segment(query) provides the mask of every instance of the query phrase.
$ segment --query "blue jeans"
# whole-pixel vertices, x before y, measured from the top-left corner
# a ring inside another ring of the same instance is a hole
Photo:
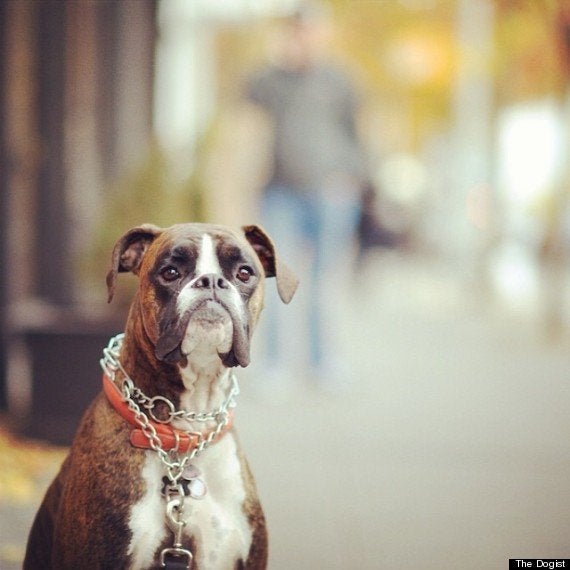
[[[301,311],[291,311],[292,307],[283,307],[274,293],[268,291],[265,321],[267,325],[267,355],[268,365],[283,369],[291,369],[293,363],[299,360],[299,355],[288,354],[288,341],[294,337],[305,336],[300,344],[308,346],[308,355],[311,366],[320,369],[334,348],[329,341],[333,328],[343,326],[332,318],[330,303],[334,304],[327,292],[336,287],[337,279],[344,268],[349,273],[353,241],[359,209],[359,198],[354,188],[345,188],[339,194],[333,189],[318,189],[311,193],[302,193],[284,186],[271,186],[265,192],[262,203],[262,213],[263,225],[275,242],[277,253],[301,278],[299,299],[295,298],[291,304],[302,303]],[[306,322],[299,322],[299,316]]]

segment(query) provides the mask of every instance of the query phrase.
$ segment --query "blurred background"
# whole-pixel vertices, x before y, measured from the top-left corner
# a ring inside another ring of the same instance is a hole
[[[313,384],[303,357],[294,373],[267,388],[260,358],[239,376],[243,378],[237,421],[271,525],[271,568],[353,568],[358,569],[505,568],[509,557],[570,557],[570,388],[568,291],[570,234],[570,4],[561,0],[332,0],[323,2],[333,26],[327,50],[348,75],[359,95],[357,128],[368,168],[359,195],[359,222],[354,231],[348,281],[338,302],[343,383],[329,386]],[[7,0],[0,7],[0,568],[19,568],[29,525],[48,482],[56,471],[84,408],[99,388],[98,359],[109,336],[121,331],[135,278],[123,277],[117,301],[106,305],[105,277],[114,241],[128,229],[144,221],[166,226],[183,221],[210,221],[237,226],[264,220],[259,207],[269,170],[272,126],[244,94],[248,77],[273,58],[280,27],[299,7],[297,0]],[[258,332],[258,353],[263,353],[264,331]],[[296,306],[306,308],[302,286]]]

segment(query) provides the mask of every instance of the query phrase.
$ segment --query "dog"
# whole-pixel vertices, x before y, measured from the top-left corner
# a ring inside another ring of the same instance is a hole
[[[118,273],[131,272],[138,276],[138,288],[131,303],[124,333],[112,340],[102,361],[104,389],[84,413],[66,460],[45,495],[30,532],[23,569],[28,570],[191,568],[195,570],[266,568],[268,552],[266,524],[252,475],[232,425],[233,408],[238,390],[234,370],[249,365],[251,336],[262,310],[265,277],[275,277],[279,297],[289,304],[298,285],[298,279],[276,254],[273,242],[259,226],[245,226],[239,231],[216,225],[187,223],[163,229],[148,223],[130,230],[117,241],[112,254],[112,266],[107,276],[108,300],[113,299]]]

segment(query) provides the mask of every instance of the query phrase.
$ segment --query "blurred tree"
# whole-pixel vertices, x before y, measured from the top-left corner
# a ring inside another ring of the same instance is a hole
[[[109,190],[109,201],[99,225],[99,230],[91,246],[80,257],[78,261],[84,286],[92,299],[105,299],[105,274],[109,267],[111,252],[115,241],[129,228],[148,222],[165,227],[178,223],[190,221],[201,222],[207,219],[203,185],[201,157],[207,153],[207,136],[195,151],[195,166],[190,176],[182,180],[174,178],[169,161],[157,144],[151,145],[147,158],[139,167],[119,178]],[[133,291],[127,287],[122,294],[120,289],[117,298],[119,302],[128,303]]]

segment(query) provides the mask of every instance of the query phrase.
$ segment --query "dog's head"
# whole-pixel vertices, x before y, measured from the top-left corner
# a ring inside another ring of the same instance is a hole
[[[188,223],[164,229],[148,224],[131,229],[117,241],[112,254],[112,268],[106,276],[110,302],[113,296],[118,273],[131,271],[139,276],[139,290],[132,309],[140,312],[146,334],[154,346],[155,356],[160,360],[174,364],[201,352],[200,357],[219,356],[225,366],[248,366],[251,335],[263,306],[264,277],[275,277],[280,298],[287,304],[292,298],[298,285],[298,279],[277,256],[272,241],[259,226],[244,226],[241,233],[221,226]]]

